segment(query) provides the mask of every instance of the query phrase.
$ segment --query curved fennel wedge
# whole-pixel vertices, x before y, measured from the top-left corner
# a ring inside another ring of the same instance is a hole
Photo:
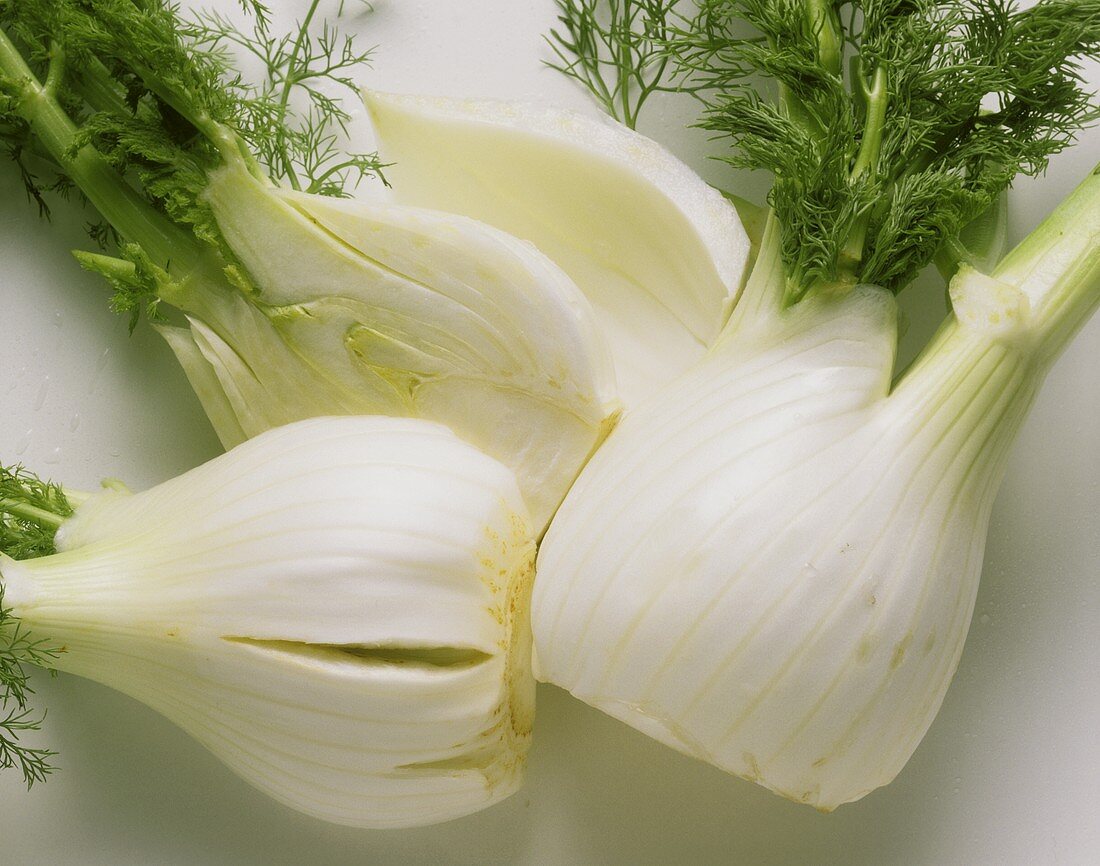
[[[963,268],[950,285],[955,314],[892,389],[897,317],[893,296],[880,288],[861,285],[838,300],[826,294],[784,307],[785,279],[773,221],[758,264],[726,331],[706,359],[649,403],[627,415],[572,488],[540,549],[532,618],[540,677],[675,748],[824,811],[856,799],[896,777],[937,713],[958,662],[973,609],[991,508],[1013,439],[1051,362],[1100,300],[1100,173],[1093,173],[1049,219],[1003,261],[991,277]]]
[[[611,361],[586,300],[564,273],[529,244],[470,219],[434,211],[288,192],[263,184],[241,168],[226,167],[212,174],[205,196],[225,240],[257,288],[253,295],[227,295],[224,289],[165,286],[160,296],[188,313],[190,329],[162,328],[225,445],[300,418],[339,413],[421,417],[445,423],[475,446],[509,465],[517,474],[537,526],[544,527],[582,465],[605,435],[617,406]]]
[[[295,162],[272,154],[289,135],[258,96],[233,90],[221,55],[194,51],[173,8],[160,0],[140,4],[33,0],[0,6],[0,138],[14,137],[13,154],[32,150],[85,195],[120,241],[108,253],[77,253],[83,265],[106,276],[116,288],[116,306],[135,312],[173,307],[187,315],[187,328],[164,331],[227,447],[273,426],[316,415],[380,414],[436,420],[515,471],[538,528],[544,526],[583,463],[605,434],[618,407],[610,355],[588,302],[569,277],[533,246],[469,218],[403,206],[347,201],[309,191],[334,186],[342,168],[315,167],[309,186],[289,168],[285,188],[269,179],[269,165]]]
[[[421,826],[475,812],[506,797],[519,788],[534,714],[534,682],[529,671],[528,599],[535,551],[529,521],[512,473],[437,424],[409,419],[353,417],[309,420],[265,433],[197,469],[139,494],[106,491],[83,502],[56,532],[57,554],[18,562],[0,555],[4,605],[34,635],[62,648],[50,665],[109,685],[149,705],[189,732],[248,782],[293,808],[330,821],[364,827]]]
[[[387,170],[397,201],[468,215],[535,243],[571,276],[592,304],[612,349],[621,399],[629,407],[696,361],[716,338],[741,287],[750,245],[734,207],[661,145],[608,118],[594,118],[549,106],[508,101],[433,98],[364,92],[385,158],[395,163]]]

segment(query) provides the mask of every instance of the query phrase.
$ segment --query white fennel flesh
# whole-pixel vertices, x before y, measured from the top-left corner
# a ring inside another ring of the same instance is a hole
[[[521,784],[534,710],[528,606],[535,551],[531,524],[512,472],[437,424],[411,419],[350,417],[308,420],[267,432],[194,470],[139,494],[108,490],[85,501],[59,527],[54,555],[17,561],[0,555],[6,613],[57,650],[49,665],[105,684],[146,703],[192,735],[247,781],[288,806],[329,821],[363,827],[428,825],[480,810],[512,794]]]

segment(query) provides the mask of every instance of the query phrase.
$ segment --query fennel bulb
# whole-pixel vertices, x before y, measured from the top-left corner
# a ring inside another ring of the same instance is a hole
[[[227,244],[258,286],[259,299],[166,286],[161,297],[188,313],[189,329],[160,328],[180,360],[224,444],[229,447],[264,430],[299,419],[328,414],[381,414],[437,420],[516,471],[537,526],[544,527],[585,460],[610,429],[617,408],[612,364],[587,302],[567,276],[532,245],[469,219],[440,212],[282,191],[262,184],[238,166],[213,172],[205,195]]]
[[[1028,9],[968,3],[852,4],[701,2],[692,10],[628,0],[602,18],[590,0],[559,0],[558,68],[589,87],[601,104],[632,117],[653,88],[690,91],[704,104],[700,125],[738,146],[725,160],[772,172],[771,215],[757,264],[726,328],[707,357],[646,404],[634,407],[570,492],[541,548],[532,622],[540,676],[682,751],[826,812],[893,779],[935,717],[959,658],[973,607],[989,515],[1009,447],[1049,365],[1100,298],[1100,174],[1093,173],[1015,252],[996,264],[1004,214],[997,201],[1016,173],[1035,174],[1095,116],[1094,99],[1083,87],[1079,58],[1098,53],[1100,22],[1095,4],[1045,0]],[[893,299],[932,259],[951,279],[952,314],[913,368],[896,378],[897,313]],[[773,90],[761,92],[758,77],[772,78]],[[745,39],[746,22],[761,38]]]
[[[384,155],[394,163],[387,171],[397,201],[471,216],[533,242],[567,272],[589,299],[614,359],[619,397],[630,407],[694,363],[715,340],[741,288],[751,246],[733,205],[664,147],[620,123],[550,106],[512,101],[432,98],[367,92],[363,94]]]
[[[332,77],[345,84],[347,59],[336,52],[334,35],[314,41],[307,31],[318,2],[312,2],[295,44],[310,49],[269,58],[270,87],[250,91],[235,81],[222,53],[201,51],[181,33],[221,46],[229,36],[182,24],[171,4],[23,0],[0,4],[0,135],[17,159],[25,151],[39,152],[65,182],[77,186],[107,222],[96,231],[98,240],[121,239],[111,253],[77,253],[83,265],[106,276],[116,288],[115,305],[136,314],[170,306],[187,316],[184,328],[164,331],[226,447],[273,426],[317,415],[380,414],[436,420],[515,471],[538,528],[544,527],[580,467],[611,426],[617,405],[612,363],[588,302],[565,273],[529,244],[467,218],[397,205],[335,200],[355,178],[378,167],[355,157],[330,164],[336,141],[323,122],[333,119],[333,101],[318,96],[302,130],[290,129],[287,105],[293,83]],[[42,202],[46,190],[28,174],[29,191]]]
[[[427,825],[479,810],[512,794],[521,783],[533,716],[534,682],[529,670],[528,602],[534,553],[530,522],[512,472],[436,424],[412,419],[349,417],[308,420],[265,433],[179,477],[133,496],[113,488],[83,501],[56,533],[57,554],[18,561],[0,555],[4,605],[21,625],[59,649],[49,665],[106,684],[144,702],[189,732],[248,782],[289,806],[326,820],[363,827]],[[30,517],[11,500],[3,510]]]
[[[896,308],[892,295],[877,286],[859,286],[843,297],[815,296],[785,308],[787,285],[774,222],[735,314],[709,357],[647,404],[628,414],[573,487],[540,548],[532,618],[540,677],[673,747],[826,812],[891,781],[909,758],[933,720],[955,671],[972,614],[991,507],[1012,441],[1050,364],[1100,299],[1100,176],[1097,171],[988,277],[964,267],[950,285],[955,314],[895,386]]]

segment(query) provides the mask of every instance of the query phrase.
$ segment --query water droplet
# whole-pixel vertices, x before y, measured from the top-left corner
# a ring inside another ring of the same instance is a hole
[[[804,564],[802,571],[802,576],[805,578],[814,578],[819,574],[818,570],[812,563],[808,562]]]
[[[38,411],[42,409],[46,401],[48,395],[50,384],[50,378],[48,375],[43,378],[38,391],[34,405],[34,410]]]
[[[61,311],[57,311],[54,315],[53,320],[53,324],[55,328],[60,329],[63,325],[63,315]]]
[[[78,413],[74,413],[70,419],[69,426],[70,432],[75,433],[78,429],[80,425],[81,421],[81,415]]]
[[[21,455],[26,451],[29,446],[31,437],[33,433],[33,429],[27,429],[21,437],[16,442],[14,448],[16,455]]]
[[[980,623],[984,625],[989,623],[991,620],[991,616],[987,613],[983,613],[980,617]]]
[[[51,453],[45,458],[43,462],[48,465],[57,465],[61,460],[61,447],[55,447]]]

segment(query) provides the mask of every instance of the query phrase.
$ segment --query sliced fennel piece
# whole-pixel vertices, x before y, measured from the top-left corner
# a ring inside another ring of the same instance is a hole
[[[265,185],[240,167],[229,166],[213,174],[205,195],[225,239],[256,289],[248,295],[186,287],[165,296],[190,314],[190,333],[165,332],[226,446],[280,424],[320,414],[384,414],[437,420],[516,472],[538,528],[545,525],[587,457],[605,435],[617,410],[612,363],[587,301],[568,277],[530,244],[466,217],[398,205],[344,200],[292,192]]]
[[[990,512],[1010,447],[1050,364],[1100,300],[1100,173],[1095,173],[989,276],[964,266],[951,285],[955,314],[893,389],[897,312],[891,294],[865,285],[838,300],[823,294],[781,310],[785,281],[773,221],[754,272],[722,338],[704,361],[624,419],[572,488],[540,549],[532,618],[540,677],[675,748],[826,812],[893,780],[936,716],[959,660],[974,606]]]
[[[398,201],[469,215],[534,242],[574,279],[593,305],[612,348],[621,398],[628,407],[696,361],[719,334],[739,291],[751,246],[734,208],[692,170],[657,143],[608,118],[595,118],[544,105],[488,100],[458,100],[364,92],[385,159],[394,163],[386,172]]]
[[[108,491],[83,502],[58,531],[56,555],[17,562],[0,556],[5,603],[28,630],[65,649],[56,659],[57,668],[102,682],[144,702],[184,728],[250,783],[291,807],[330,821],[364,827],[427,825],[477,811],[512,794],[521,783],[533,714],[534,682],[530,672],[528,606],[535,548],[527,511],[511,472],[437,424],[411,419],[349,417],[308,420],[265,433],[198,468],[137,495]]]
[[[265,99],[222,82],[233,76],[224,53],[196,50],[172,3],[88,3],[60,0],[50,4],[6,4],[0,46],[0,125],[22,130],[63,179],[80,190],[121,240],[109,253],[79,253],[81,264],[104,275],[116,289],[115,306],[133,312],[174,306],[190,318],[190,332],[165,331],[226,445],[283,423],[319,415],[376,414],[419,417],[439,421],[516,472],[538,528],[543,527],[588,455],[602,439],[617,409],[611,358],[589,304],[567,275],[531,245],[466,217],[387,204],[337,202],[328,196],[294,193],[275,185],[256,154],[283,146],[263,112]],[[329,181],[307,187],[345,193],[337,166]],[[323,104],[320,115],[311,147],[325,149]],[[55,45],[49,64],[29,47]],[[282,182],[299,183],[286,159],[273,161],[291,172]]]

